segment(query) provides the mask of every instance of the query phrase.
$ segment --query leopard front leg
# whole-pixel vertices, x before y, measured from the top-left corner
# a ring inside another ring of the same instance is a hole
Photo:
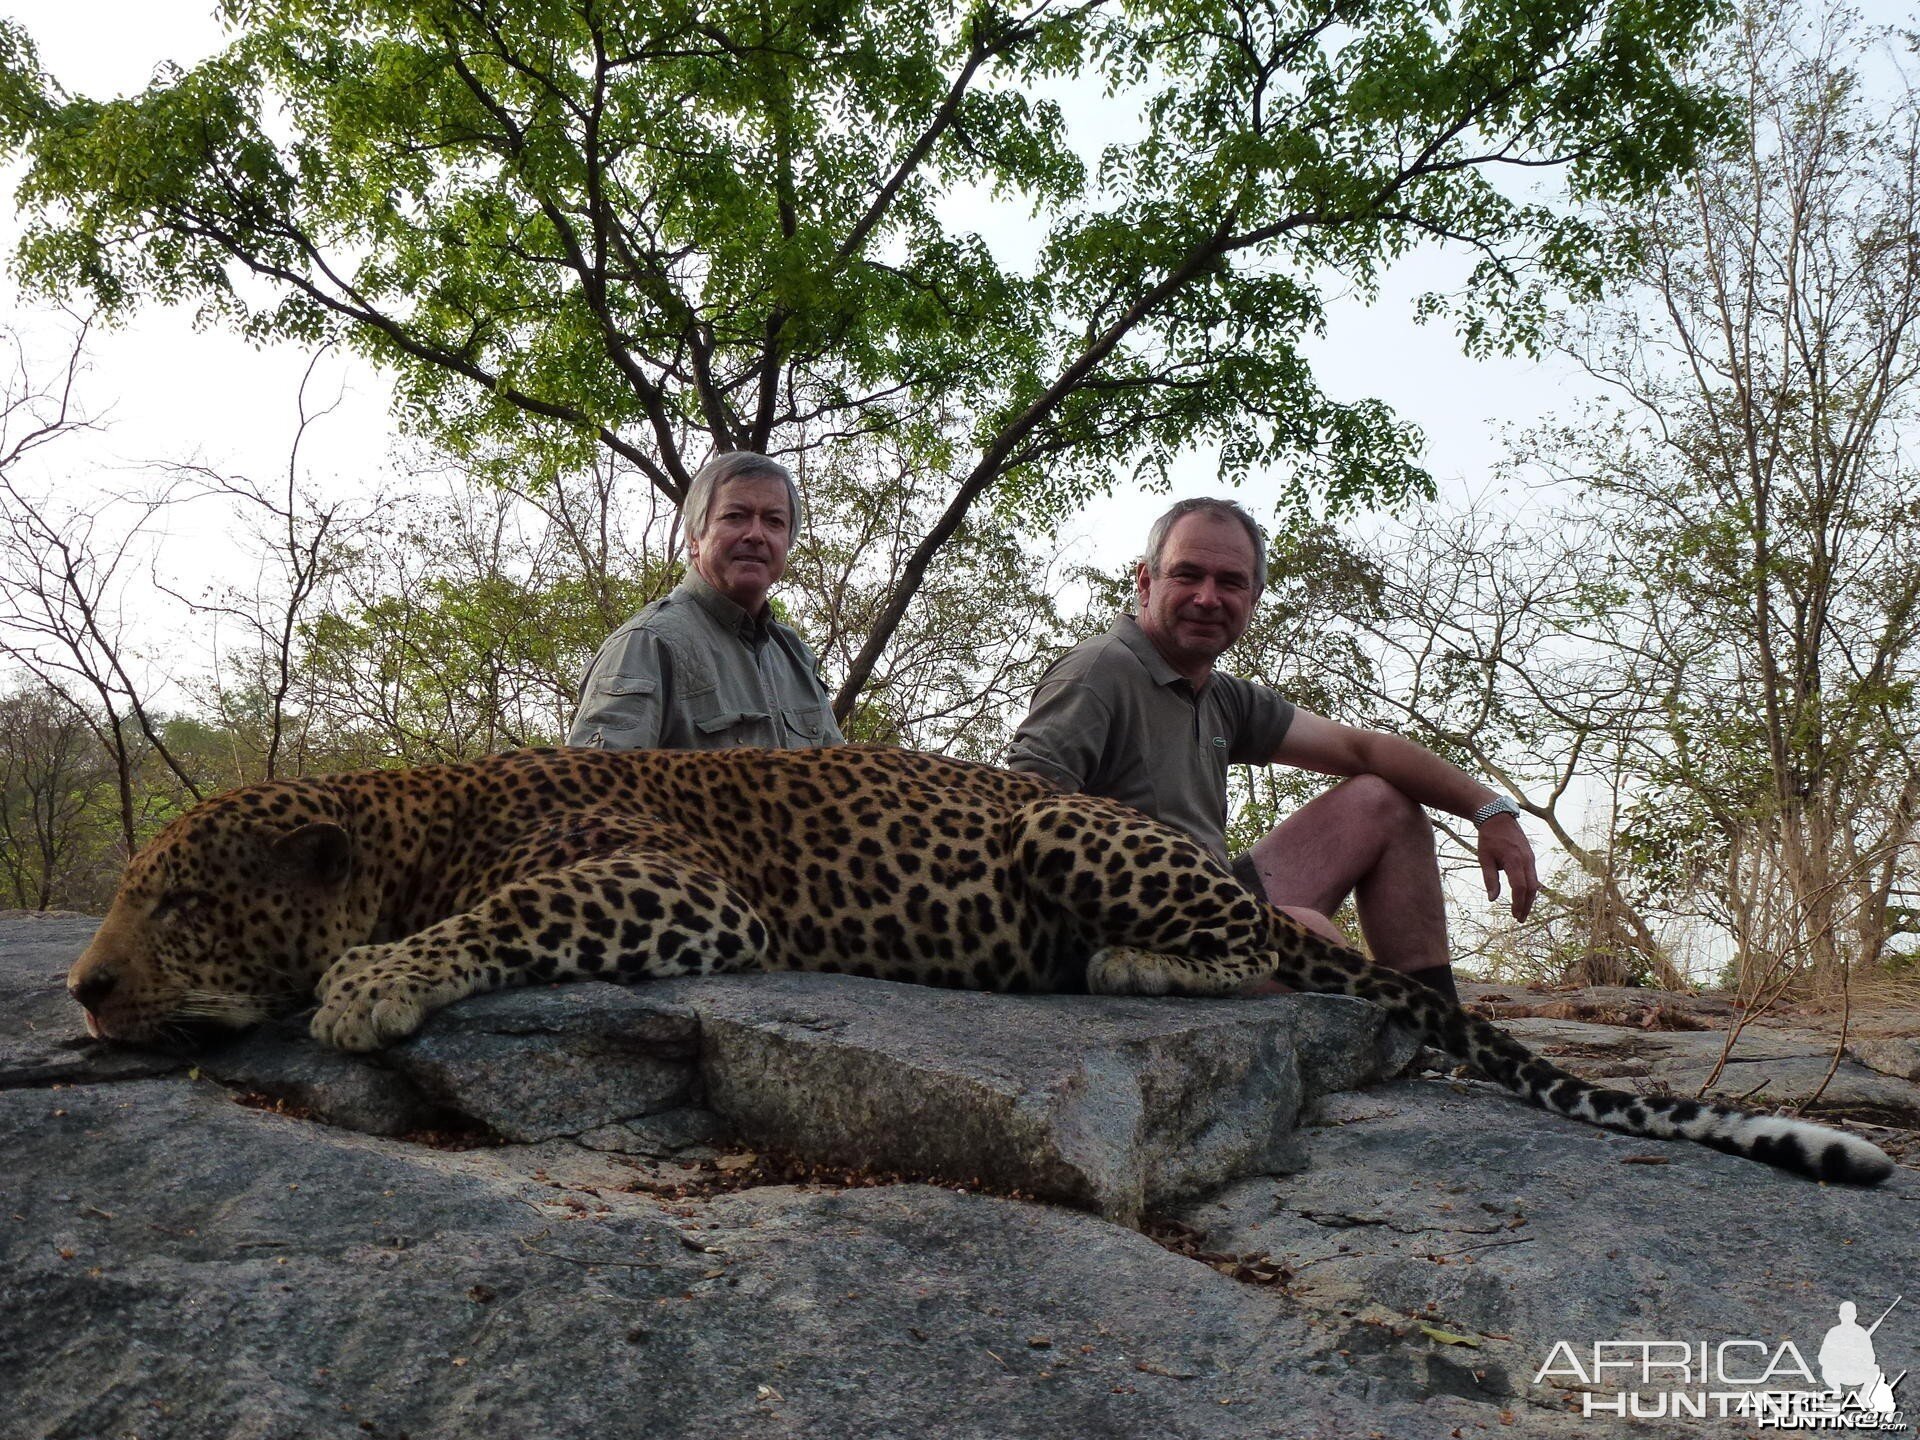
[[[430,1013],[471,994],[539,982],[594,978],[623,982],[755,968],[769,951],[769,931],[752,907],[718,875],[653,852],[630,850],[506,884],[469,909],[395,942],[357,947],[344,953],[323,975],[316,990],[319,1007],[310,1027],[315,1038],[344,1050],[367,1051],[392,1043],[416,1031]]]

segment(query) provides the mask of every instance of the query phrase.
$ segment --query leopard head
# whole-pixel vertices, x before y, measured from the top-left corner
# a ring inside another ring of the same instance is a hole
[[[185,1045],[303,1008],[320,974],[342,951],[365,939],[373,921],[355,895],[355,840],[328,807],[298,785],[283,782],[243,790],[197,807],[168,826],[131,861],[96,936],[68,973],[68,991],[86,1012],[87,1028],[95,1037],[135,1044]]]

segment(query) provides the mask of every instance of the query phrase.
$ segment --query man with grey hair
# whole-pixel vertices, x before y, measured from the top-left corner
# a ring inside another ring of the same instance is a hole
[[[1007,764],[1072,791],[1110,796],[1196,837],[1252,890],[1324,937],[1349,944],[1329,918],[1351,894],[1372,958],[1455,999],[1433,827],[1421,807],[1431,806],[1473,821],[1489,900],[1507,876],[1515,918],[1527,915],[1539,890],[1533,852],[1518,822],[1518,806],[1423,747],[1395,735],[1349,727],[1307,712],[1266,687],[1214,671],[1214,663],[1245,631],[1266,579],[1265,540],[1252,516],[1229,500],[1195,499],[1178,502],[1152,526],[1146,556],[1136,569],[1136,615],[1120,615],[1108,631],[1075,647],[1045,674],[1013,742]],[[1287,764],[1343,778],[1236,858],[1225,853],[1228,763]]]
[[[766,596],[781,576],[802,513],[797,488],[788,469],[762,454],[735,452],[714,457],[696,474],[681,510],[688,539],[689,569],[682,583],[668,596],[645,607],[604,642],[582,682],[579,706],[567,743],[615,749],[755,747],[798,748],[845,743],[828,704],[815,657],[793,630],[773,620]]]

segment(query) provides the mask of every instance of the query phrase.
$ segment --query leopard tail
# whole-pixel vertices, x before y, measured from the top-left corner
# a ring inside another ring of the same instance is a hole
[[[1686,1140],[1819,1180],[1866,1186],[1880,1183],[1892,1173],[1895,1163],[1872,1143],[1831,1128],[1791,1118],[1751,1114],[1709,1102],[1672,1096],[1642,1095],[1597,1086],[1556,1067],[1490,1023],[1468,1013],[1424,987],[1354,956],[1342,965],[1354,993],[1380,1002],[1395,1014],[1410,1012],[1424,1041],[1468,1062],[1500,1086],[1548,1111],[1630,1135],[1662,1140]],[[1329,957],[1342,954],[1328,946]]]

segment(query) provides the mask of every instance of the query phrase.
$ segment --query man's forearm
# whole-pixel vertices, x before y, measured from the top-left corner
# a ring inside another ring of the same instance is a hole
[[[1500,794],[1429,749],[1403,737],[1383,732],[1363,732],[1366,740],[1362,747],[1363,771],[1380,776],[1418,804],[1467,819]]]

